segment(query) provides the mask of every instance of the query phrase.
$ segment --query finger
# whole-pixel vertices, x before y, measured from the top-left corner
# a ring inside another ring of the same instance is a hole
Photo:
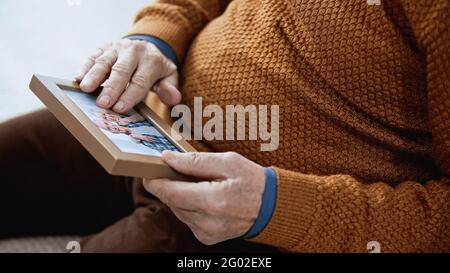
[[[111,70],[112,65],[116,62],[117,58],[117,52],[112,49],[105,51],[102,55],[95,59],[95,63],[89,71],[84,77],[80,84],[81,91],[89,92],[93,92],[104,82]]]
[[[142,100],[147,94],[152,86],[161,78],[162,73],[167,69],[163,67],[165,65],[164,60],[162,55],[152,52],[146,54],[140,61],[136,71],[132,77],[128,86],[114,107],[114,111],[121,113],[125,112],[129,110]]]
[[[80,83],[85,76],[95,64],[95,60],[99,57],[104,53],[104,50],[100,48],[94,53],[94,54],[89,57],[87,61],[83,66],[80,72],[75,76],[75,80]]]
[[[230,165],[234,165],[239,158],[234,158],[234,153],[201,153],[197,152],[191,153],[179,153],[168,151],[164,151],[162,155],[163,160],[170,166],[180,173],[191,176],[211,179],[232,177],[236,170]]]
[[[181,93],[178,89],[178,73],[179,72],[175,71],[167,77],[162,79],[155,87],[155,91],[158,95],[162,102],[170,106],[172,106],[176,105],[180,103],[182,98]]]
[[[106,108],[111,108],[117,101],[122,93],[125,89],[129,82],[131,77],[137,66],[139,57],[136,52],[133,48],[127,50],[122,54],[118,58],[116,63],[112,67],[110,76],[97,100],[97,104],[101,107]]]
[[[210,182],[202,182],[198,183],[179,181],[174,181],[166,179],[156,179],[152,180],[144,180],[144,188],[149,192],[160,199],[164,203],[170,207],[193,211],[205,211],[209,204],[209,199],[214,192],[214,185]]]

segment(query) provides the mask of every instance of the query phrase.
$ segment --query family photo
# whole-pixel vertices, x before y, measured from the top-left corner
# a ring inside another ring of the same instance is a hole
[[[158,131],[151,123],[133,109],[125,114],[119,114],[111,110],[103,109],[96,105],[96,97],[90,94],[74,91],[67,90],[67,95],[112,142],[123,152],[155,156],[160,156],[164,150],[179,151],[175,145]]]

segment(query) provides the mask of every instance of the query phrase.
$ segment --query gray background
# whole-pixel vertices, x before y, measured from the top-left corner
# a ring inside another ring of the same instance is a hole
[[[151,2],[151,0],[10,0],[0,0],[0,121],[43,107],[37,98],[28,90],[28,84],[33,73],[72,79],[88,56],[105,43],[119,39],[129,30],[134,16],[141,7]]]

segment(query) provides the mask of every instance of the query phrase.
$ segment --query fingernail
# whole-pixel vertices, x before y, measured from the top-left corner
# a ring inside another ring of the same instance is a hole
[[[106,107],[109,105],[110,101],[110,97],[108,96],[103,96],[99,98],[98,103],[100,105]]]
[[[119,101],[115,106],[114,108],[118,111],[123,111],[125,109],[125,105],[123,101]]]

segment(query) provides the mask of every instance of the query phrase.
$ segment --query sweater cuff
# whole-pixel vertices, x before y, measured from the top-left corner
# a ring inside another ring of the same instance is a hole
[[[164,41],[156,37],[148,35],[130,35],[125,37],[126,39],[135,40],[141,40],[146,41],[153,44],[162,52],[164,56],[171,60],[172,62],[178,66],[178,62],[176,54],[169,44],[168,44]]]
[[[288,250],[298,246],[308,234],[314,215],[318,189],[317,176],[310,175],[306,175],[278,168],[274,168],[277,174],[277,204],[272,219],[265,229],[257,236],[249,240],[251,241],[274,246]]]
[[[179,62],[183,61],[184,56],[189,44],[188,35],[185,33],[188,33],[188,29],[180,25],[172,23],[165,21],[161,21],[161,19],[147,18],[143,18],[134,24],[131,30],[125,36],[138,35],[146,35],[156,37],[165,42],[172,48],[176,55]]]
[[[264,168],[265,176],[265,186],[263,195],[260,210],[256,220],[254,224],[250,229],[244,236],[244,238],[249,238],[254,237],[261,233],[270,221],[276,206],[277,186],[276,174],[274,170],[270,168]]]

